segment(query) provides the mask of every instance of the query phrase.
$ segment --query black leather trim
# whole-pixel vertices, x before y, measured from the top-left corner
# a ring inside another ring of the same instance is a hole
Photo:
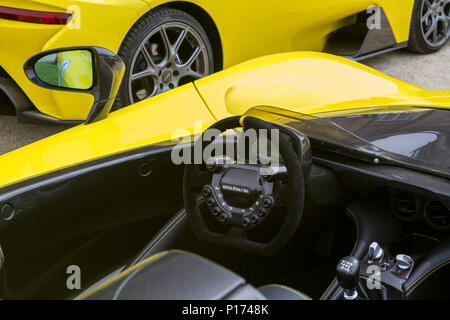
[[[415,269],[403,286],[405,293],[405,298],[410,299],[421,298],[419,299],[436,297],[441,299],[450,297],[450,289],[448,285],[450,278],[450,238],[447,238],[436,246]]]
[[[224,296],[224,300],[266,300],[265,296],[264,296],[257,290],[252,286],[247,284],[238,288],[225,297]]]
[[[269,284],[271,285],[267,285],[257,288],[268,300],[312,300],[309,296],[293,289],[282,285],[274,284]]]
[[[94,300],[199,300],[312,300],[308,296],[291,288],[282,285],[272,284],[261,287],[257,290],[253,286],[246,284],[243,278],[221,266],[199,256],[188,252],[175,250],[162,252],[149,258],[105,282],[83,295],[78,299]]]
[[[366,197],[359,197],[347,206],[346,213],[354,220],[357,233],[357,238],[353,249],[350,255],[355,257],[361,259],[367,251],[371,242],[376,241],[385,245],[391,244],[400,238],[402,233],[402,226],[400,222],[394,218],[389,209],[385,203]],[[320,299],[335,299],[340,295],[342,290],[339,286],[335,278]]]
[[[208,299],[217,300],[229,298],[237,299],[246,298],[256,300],[265,298],[256,289],[246,284],[244,279],[223,267],[191,253],[179,251],[166,251],[148,259],[121,274],[95,289],[82,298],[93,300],[163,300],[167,299],[174,300],[204,300]]]
[[[180,237],[188,238],[190,236],[195,238],[191,230],[185,211],[181,210],[167,222],[167,224],[160,230],[137,256],[124,269],[124,271],[160,252],[173,248],[173,244],[179,241]],[[304,294],[288,287],[273,284],[262,287],[269,292],[267,296],[260,292],[255,290],[251,285],[245,285],[238,288],[227,295],[224,299],[229,300],[256,300],[263,299],[266,297],[270,300],[310,300],[311,298]],[[279,290],[289,291],[291,292],[284,292],[279,295],[275,294],[277,290],[271,287],[277,286]],[[266,289],[266,288],[270,287],[272,289]]]

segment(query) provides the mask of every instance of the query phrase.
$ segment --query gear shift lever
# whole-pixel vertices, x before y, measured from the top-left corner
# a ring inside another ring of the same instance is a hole
[[[357,288],[360,278],[360,264],[358,259],[352,256],[348,256],[343,258],[339,261],[336,269],[336,273],[339,284],[344,290],[344,298],[347,300],[355,300],[358,296]]]

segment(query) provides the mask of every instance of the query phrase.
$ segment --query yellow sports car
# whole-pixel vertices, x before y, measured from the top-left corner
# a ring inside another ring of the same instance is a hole
[[[394,79],[349,59],[316,52],[284,53],[251,60],[109,114],[124,73],[123,61],[113,53],[97,46],[40,52],[25,63],[25,73],[34,85],[88,96],[93,102],[86,123],[0,156],[0,299],[65,298],[96,299],[343,299],[449,299],[450,233],[450,91],[428,91]],[[54,86],[40,77],[34,66],[57,55],[67,55],[69,51],[90,53],[92,61],[93,84],[89,90]]]
[[[408,46],[413,50],[424,53],[435,51],[442,47],[450,36],[450,3],[445,0],[325,0],[316,1],[296,0],[197,0],[179,1],[157,0],[115,0],[105,1],[83,0],[0,0],[0,105],[11,105],[20,120],[43,120],[58,123],[74,120],[85,120],[88,115],[92,101],[84,95],[65,91],[49,91],[32,85],[23,74],[22,67],[28,57],[41,51],[56,48],[76,46],[100,46],[120,55],[126,65],[126,73],[116,101],[115,109],[131,104],[252,58],[275,53],[302,50],[326,51],[358,59]]]

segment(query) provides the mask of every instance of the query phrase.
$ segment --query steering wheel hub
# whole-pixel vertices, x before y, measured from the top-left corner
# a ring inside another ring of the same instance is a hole
[[[212,183],[203,187],[202,195],[205,198],[208,209],[218,222],[225,224],[231,224],[237,227],[242,228],[249,229],[254,227],[262,221],[272,208],[274,202],[272,193],[273,191],[273,183],[265,180],[261,177],[260,170],[258,166],[235,164],[228,164],[225,168],[213,174]]]
[[[224,199],[229,205],[244,209],[250,207],[256,200],[256,199],[263,191],[262,183],[260,174],[256,171],[238,167],[231,167],[226,170],[220,180],[220,187],[224,197]]]

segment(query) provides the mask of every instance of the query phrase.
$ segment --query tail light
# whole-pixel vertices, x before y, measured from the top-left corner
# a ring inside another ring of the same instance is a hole
[[[65,13],[51,12],[35,11],[31,10],[19,9],[7,7],[0,7],[0,18],[5,19],[18,21],[25,22],[42,24],[65,25],[69,20],[71,18],[71,14]]]

